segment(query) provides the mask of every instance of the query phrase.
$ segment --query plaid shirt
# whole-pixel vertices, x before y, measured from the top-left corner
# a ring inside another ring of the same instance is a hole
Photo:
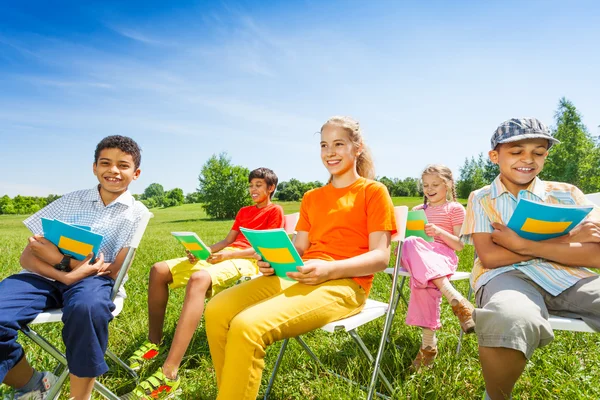
[[[519,198],[552,204],[565,204],[576,205],[591,204],[577,187],[566,183],[552,182],[545,182],[536,177],[530,186],[525,190],[521,190],[517,198],[506,189],[498,176],[491,184],[473,192],[469,197],[466,216],[461,232],[461,240],[466,244],[473,244],[472,233],[491,233],[495,230],[491,227],[493,222],[507,224],[515,209]],[[539,258],[534,259],[499,268],[489,269],[484,268],[479,258],[476,257],[471,276],[471,284],[475,291],[495,277],[505,272],[517,269],[523,272],[550,294],[556,296],[573,285],[579,280],[583,278],[597,275],[586,268],[578,267],[570,267],[554,262]],[[595,207],[591,214],[596,219],[600,219],[600,211],[599,207]]]
[[[66,223],[88,226],[96,233],[103,235],[103,239],[99,251],[104,254],[105,262],[113,262],[121,249],[129,246],[141,218],[147,210],[143,204],[135,200],[128,190],[110,204],[105,206],[100,196],[98,186],[93,188],[69,193],[56,200],[22,222],[35,234],[43,234],[41,218],[56,219]]]

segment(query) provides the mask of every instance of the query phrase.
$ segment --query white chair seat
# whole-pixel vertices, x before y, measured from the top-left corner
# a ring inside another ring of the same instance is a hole
[[[451,276],[449,280],[452,281],[470,279],[471,274],[472,273],[468,272],[457,271]],[[410,277],[410,273],[404,268],[401,268],[398,273],[398,276],[409,277]],[[384,271],[392,276],[394,272],[393,268],[388,268]]]
[[[550,315],[549,321],[553,330],[564,330],[569,331],[586,332],[595,333],[597,332],[593,329],[582,320],[578,319],[567,318],[556,316]]]
[[[38,315],[30,324],[39,324],[48,323],[61,322],[62,318],[62,309],[53,309],[44,312]],[[112,313],[115,317],[120,314],[123,308],[124,304],[124,298],[120,291],[115,298],[114,303],[116,307]]]
[[[321,328],[321,329],[331,333],[337,330],[342,330],[349,331],[361,326],[382,316],[387,312],[388,304],[374,300],[368,299],[360,313],[344,319],[329,323]]]

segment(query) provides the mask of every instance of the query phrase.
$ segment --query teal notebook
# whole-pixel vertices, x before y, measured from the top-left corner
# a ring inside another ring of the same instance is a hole
[[[244,228],[240,228],[241,231],[258,254],[260,254],[263,260],[269,262],[278,277],[289,280],[294,280],[286,276],[286,272],[298,272],[297,267],[304,265],[303,262],[284,229],[254,230]]]
[[[205,260],[211,255],[211,251],[209,247],[198,237],[196,233],[192,232],[171,232],[172,235],[191,253],[199,260]]]
[[[45,238],[57,246],[62,253],[69,255],[78,260],[83,260],[90,252],[97,256],[103,237],[102,235],[92,232],[90,227],[79,225],[65,223],[61,221],[42,218],[41,221]]]
[[[549,239],[561,236],[566,234],[586,218],[585,217],[593,210],[593,205],[576,205],[550,204],[537,202],[526,199],[519,199],[517,206],[507,225],[511,229],[515,231],[518,235],[526,239],[537,241]]]
[[[425,225],[428,223],[426,215],[424,210],[414,210],[408,212],[407,220],[405,237],[414,236],[423,238],[426,242],[433,242],[434,238],[430,236],[425,233]]]

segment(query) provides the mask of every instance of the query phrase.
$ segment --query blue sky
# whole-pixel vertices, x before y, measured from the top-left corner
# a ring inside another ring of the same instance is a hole
[[[96,182],[91,170],[95,145],[105,135],[121,134],[133,137],[143,147],[142,176],[130,189],[137,194],[154,181],[169,189],[180,186],[187,193],[196,189],[200,168],[211,155],[226,151],[234,163],[252,169],[263,165],[274,169],[281,179],[327,180],[327,173],[320,161],[317,130],[330,115],[347,114],[360,120],[367,144],[373,149],[378,176],[417,177],[427,163],[445,163],[457,173],[465,158],[488,150],[489,138],[498,123],[515,116],[535,116],[551,125],[560,96],[573,100],[593,136],[600,134],[600,52],[599,2],[595,1],[410,1],[288,1],[284,2],[136,1],[0,2],[0,195],[46,195],[90,187]]]

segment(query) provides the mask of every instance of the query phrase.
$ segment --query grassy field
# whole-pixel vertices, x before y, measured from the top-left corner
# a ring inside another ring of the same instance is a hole
[[[440,355],[433,369],[420,374],[411,374],[409,366],[420,345],[420,330],[404,325],[405,306],[400,304],[390,337],[395,346],[388,346],[389,351],[384,359],[383,368],[392,381],[395,399],[473,399],[482,397],[484,385],[478,360],[476,338],[471,335],[465,338],[460,358],[455,355],[459,326],[448,305],[444,302],[442,312],[443,327],[438,334]],[[197,231],[204,241],[211,243],[221,239],[230,229],[232,221],[210,221],[197,203],[173,208],[152,210],[155,215],[147,230],[132,268],[127,286],[128,297],[123,312],[110,325],[110,348],[125,359],[145,340],[147,332],[146,293],[149,269],[154,262],[182,256],[182,249],[170,235],[171,231]],[[515,399],[600,399],[600,335],[557,332],[555,342],[536,352],[515,390]],[[315,365],[296,343],[291,343],[277,378],[272,395],[273,399],[357,399],[365,396],[361,390],[326,374]],[[305,336],[306,341],[326,364],[342,374],[367,384],[370,376],[368,363],[363,360],[350,337],[343,332],[329,335],[319,331]],[[181,399],[215,399],[216,386],[203,324],[198,329],[181,368],[184,391]],[[22,225],[23,216],[0,216],[0,279],[18,271],[18,259],[30,232]],[[166,342],[170,343],[182,304],[184,290],[175,290],[171,295],[165,324]],[[100,379],[104,384],[120,395],[133,389],[133,383],[123,371],[114,368]],[[382,321],[376,321],[358,331],[374,354],[379,343]],[[28,339],[22,337],[29,359],[37,369],[53,369],[53,364],[47,355],[34,351]],[[371,297],[387,302],[391,279],[383,274],[377,274]],[[261,392],[265,388],[280,345],[275,343],[267,353],[266,365]],[[460,253],[460,270],[469,272],[472,259],[472,248],[467,248]],[[60,323],[39,328],[41,332],[60,343]],[[412,206],[421,203],[419,198],[396,198],[393,203]],[[281,203],[286,213],[298,211],[300,203]],[[162,359],[142,371],[143,378],[161,365]],[[469,288],[465,281],[457,283],[458,289],[465,294]],[[6,390],[6,386],[0,386],[0,395]]]

